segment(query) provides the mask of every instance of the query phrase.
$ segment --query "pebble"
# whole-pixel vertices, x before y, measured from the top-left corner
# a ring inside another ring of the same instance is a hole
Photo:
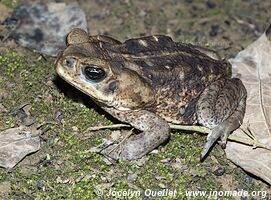
[[[209,33],[210,36],[213,37],[217,36],[219,32],[219,25],[212,25],[211,27],[211,31]]]
[[[37,184],[37,188],[40,190],[44,191],[45,189],[45,181],[43,180],[38,180],[36,186]]]
[[[248,184],[253,184],[255,181],[255,179],[248,175],[244,178],[244,182]]]
[[[221,176],[224,175],[225,171],[225,169],[221,167],[219,167],[212,173],[217,176]]]

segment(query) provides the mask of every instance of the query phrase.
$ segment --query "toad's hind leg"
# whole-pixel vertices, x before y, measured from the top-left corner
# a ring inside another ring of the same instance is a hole
[[[197,113],[198,123],[212,130],[207,137],[207,141],[201,154],[201,161],[205,156],[209,150],[219,137],[221,140],[222,147],[225,147],[228,135],[240,126],[243,120],[245,112],[247,94],[244,86],[240,80],[236,78],[230,79],[220,79],[213,83],[205,89],[201,95],[199,100],[197,104]]]

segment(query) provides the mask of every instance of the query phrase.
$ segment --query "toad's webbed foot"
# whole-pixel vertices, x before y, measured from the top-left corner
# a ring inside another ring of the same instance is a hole
[[[240,80],[236,78],[230,79],[220,79],[213,83],[205,89],[201,95],[199,100],[197,104],[197,110],[198,122],[203,125],[211,129],[211,131],[207,137],[207,141],[201,154],[201,160],[203,160],[209,150],[216,141],[220,138],[222,147],[225,148],[226,146],[227,139],[230,133],[239,127],[242,123],[245,112],[247,94],[245,88]]]

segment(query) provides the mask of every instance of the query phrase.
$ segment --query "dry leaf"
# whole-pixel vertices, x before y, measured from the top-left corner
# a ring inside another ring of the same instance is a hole
[[[243,82],[248,92],[246,112],[242,127],[235,131],[233,134],[247,138],[250,138],[240,129],[250,130],[258,141],[271,148],[271,69],[271,42],[267,37],[265,33],[258,39],[238,54],[235,58],[230,60],[233,66],[233,72],[235,72],[234,76],[239,77]],[[238,143],[229,141],[226,148],[226,155],[230,160],[245,170],[261,178],[271,185],[271,151],[263,148],[256,148]]]
[[[11,128],[0,132],[0,166],[6,168],[12,168],[21,160],[27,155],[40,149],[40,140],[39,136],[33,136],[32,137],[31,132],[28,131],[26,127],[21,126],[16,128]]]

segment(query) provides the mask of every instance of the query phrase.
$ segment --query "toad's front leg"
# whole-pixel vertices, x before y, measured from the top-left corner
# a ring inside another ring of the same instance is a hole
[[[168,139],[170,135],[170,129],[168,123],[164,120],[158,116],[153,113],[144,110],[134,111],[117,111],[112,109],[104,109],[121,121],[131,124],[135,128],[143,132],[131,136],[122,143],[123,144],[110,146],[101,152],[102,153],[116,160],[131,160],[138,159],[142,157],[150,152]]]

